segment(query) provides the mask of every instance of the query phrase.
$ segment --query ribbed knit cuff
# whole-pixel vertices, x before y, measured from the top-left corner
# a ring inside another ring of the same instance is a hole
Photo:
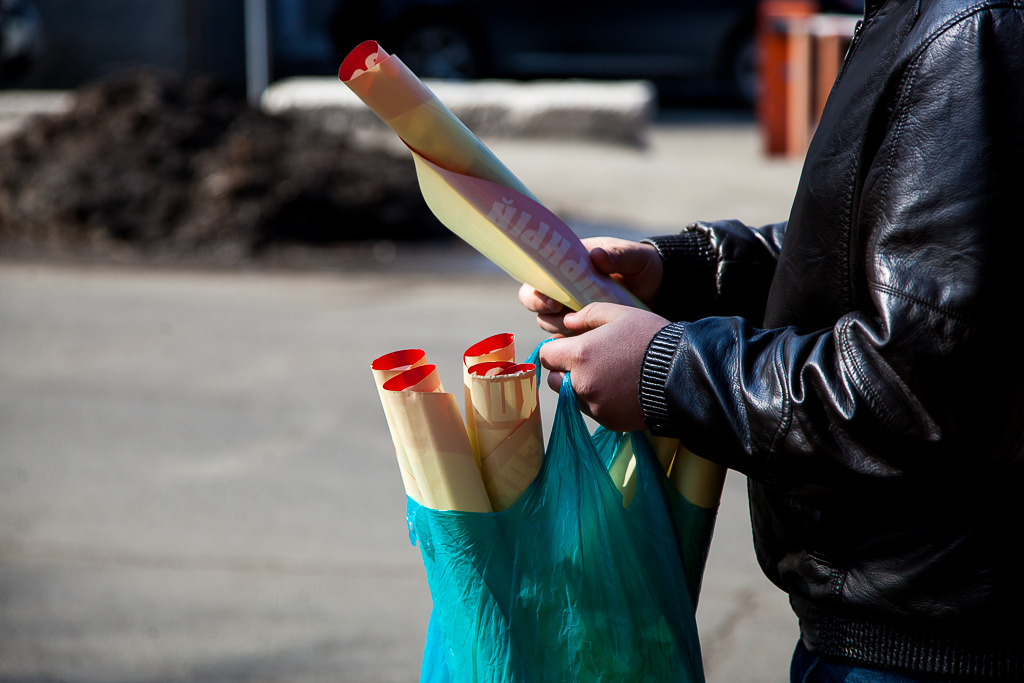
[[[718,288],[717,278],[718,256],[709,233],[703,230],[689,229],[679,234],[650,237],[642,242],[654,246],[662,258],[664,274],[661,287],[652,305],[654,311],[673,321],[684,319],[693,320],[708,315],[716,299]]]
[[[646,350],[641,369],[639,384],[639,398],[646,425],[655,434],[663,433],[668,427],[670,420],[666,386],[670,368],[683,333],[683,323],[672,323],[662,328],[652,339]]]
[[[680,233],[651,237],[641,241],[650,244],[656,248],[665,262],[684,260],[688,263],[705,262],[712,266],[716,264],[716,255],[709,235],[705,232],[690,229]]]

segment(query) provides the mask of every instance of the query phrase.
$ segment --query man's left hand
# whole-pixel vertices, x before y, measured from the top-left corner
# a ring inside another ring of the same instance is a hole
[[[607,303],[596,303],[564,316],[564,325],[573,336],[554,340],[540,348],[540,363],[549,370],[548,385],[558,391],[565,371],[571,373],[573,387],[582,410],[606,427],[615,431],[633,431],[646,429],[639,400],[638,384],[644,355],[651,340],[669,321],[653,313],[635,308]]]

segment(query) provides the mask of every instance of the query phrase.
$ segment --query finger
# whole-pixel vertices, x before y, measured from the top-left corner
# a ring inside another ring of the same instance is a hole
[[[521,304],[530,311],[537,313],[543,313],[552,312],[547,310],[551,304],[549,299],[529,285],[523,284],[520,289],[518,295]]]
[[[554,371],[548,373],[546,381],[549,387],[556,392],[560,391],[563,380],[563,373]]]
[[[537,317],[537,324],[539,328],[548,333],[562,336],[566,336],[572,333],[566,327],[564,323],[564,315],[545,315],[539,314]]]
[[[523,284],[519,291],[519,300],[524,307],[533,312],[541,314],[553,314],[558,313],[563,309],[563,305],[538,291],[528,284]]]
[[[616,251],[616,247],[621,240],[609,237],[584,238],[582,242],[588,250],[590,259],[596,270],[606,275],[611,275],[616,273],[617,266],[614,261],[614,257],[611,252]]]
[[[582,244],[586,247],[589,252],[597,248],[610,248],[620,244],[635,244],[635,242],[618,238],[607,236],[599,236],[595,237],[590,237],[581,239]]]
[[[597,267],[607,274],[619,274],[627,277],[639,275],[651,266],[652,256],[657,253],[653,246],[639,244],[635,242],[620,241],[603,245],[597,258],[601,261],[596,260],[593,252],[591,257]]]
[[[590,260],[598,271],[606,275],[610,275],[620,273],[618,266],[612,254],[605,247],[595,247],[590,252]]]

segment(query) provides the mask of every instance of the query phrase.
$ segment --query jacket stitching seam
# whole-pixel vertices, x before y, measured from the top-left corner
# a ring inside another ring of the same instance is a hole
[[[844,306],[847,310],[852,309],[856,288],[855,278],[852,263],[855,249],[854,244],[854,217],[857,213],[855,208],[857,204],[855,200],[860,199],[857,195],[857,178],[861,165],[861,147],[854,163],[849,167],[845,207],[842,219],[846,227],[844,238],[847,258],[841,264],[844,270],[844,281],[846,286]],[[901,116],[893,149],[887,159],[885,179],[883,183],[883,197],[887,194],[891,173],[894,167],[895,151],[899,141],[902,137],[902,131],[905,124],[905,117]],[[866,33],[874,22],[881,8],[870,16],[865,15],[864,21],[861,27],[861,34]],[[907,27],[901,39],[905,38],[910,32],[912,27]],[[902,93],[903,83],[897,91]]]
[[[907,100],[915,78],[919,62],[915,59],[911,67],[904,76],[899,89],[900,98],[903,102],[896,128],[893,142],[886,163],[886,173],[882,186],[881,197],[887,197],[889,193],[889,187],[895,163],[896,155],[901,143],[905,126],[910,113],[910,108]]]
[[[844,294],[844,308],[850,308],[852,304],[854,293],[853,271],[851,261],[853,253],[853,231],[854,202],[856,191],[856,180],[860,166],[860,155],[858,154],[848,173],[845,205],[842,219],[846,227],[844,238],[847,258],[840,264],[844,271],[844,279],[847,289]],[[863,34],[869,30],[875,19],[877,11],[870,16],[866,14],[855,37],[857,44],[863,40]],[[845,73],[849,64],[852,60],[856,44],[852,44],[833,86],[834,90]]]
[[[893,142],[886,161],[886,171],[881,192],[882,197],[887,197],[896,159],[911,108],[909,95],[914,86],[921,61],[929,48],[945,33],[972,16],[995,9],[1024,9],[1024,2],[1014,1],[1008,2],[996,2],[986,3],[963,10],[949,19],[934,31],[921,45],[911,60],[911,64],[903,78],[899,88],[900,113],[894,136]],[[935,311],[970,324],[969,320],[935,305],[899,291],[890,286],[874,283],[868,287],[902,297],[928,307]]]
[[[903,79],[899,89],[901,97],[908,95],[913,86],[920,63],[928,49],[944,34],[965,20],[977,14],[999,9],[1024,9],[1024,3],[1017,0],[988,2],[962,10],[935,29],[919,47],[910,61],[911,65]],[[883,192],[888,189],[888,182],[896,147],[900,139],[905,118],[909,113],[908,104],[904,99],[903,110],[897,132],[897,137],[894,141],[894,149],[890,151],[887,167],[886,183],[883,187]]]
[[[930,36],[924,41],[910,61],[910,66],[903,78],[898,91],[902,102],[900,116],[896,129],[894,140],[887,159],[885,179],[882,186],[882,197],[887,196],[897,151],[902,138],[904,128],[910,113],[909,94],[914,85],[917,73],[925,53],[942,35],[971,16],[995,9],[1024,9],[1024,3],[1015,1],[986,3],[963,10],[949,19],[943,24],[934,30]]]
[[[853,219],[854,213],[854,203],[856,191],[856,181],[860,168],[860,153],[850,166],[842,219],[845,227],[844,233],[846,258],[842,259],[842,266],[844,270],[844,281],[846,288],[843,305],[847,310],[852,306],[855,288],[852,261],[854,257],[854,241],[853,237],[854,231]]]
[[[869,283],[869,287],[875,290],[913,302],[941,315],[961,322],[973,326],[973,322],[968,318],[962,315],[919,297],[908,294],[889,285],[878,283]]]
[[[1024,9],[1024,3],[1017,0],[1004,1],[986,2],[963,10],[950,18],[943,24],[938,27],[918,49],[912,60],[915,72],[919,62],[923,57],[926,50],[945,33],[961,22],[977,14],[999,9]]]

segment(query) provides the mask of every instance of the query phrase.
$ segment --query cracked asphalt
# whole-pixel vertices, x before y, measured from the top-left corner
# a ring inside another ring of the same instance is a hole
[[[412,345],[426,350],[448,387],[458,387],[461,350],[494,332],[514,332],[523,355],[544,337],[516,301],[517,284],[464,247],[412,251],[403,245],[373,245],[310,268],[246,268],[219,270],[0,257],[0,681],[127,683],[194,681],[384,682],[416,680],[430,603],[418,551],[407,542],[401,482],[368,365],[376,355]],[[763,159],[753,123],[741,114],[707,112],[660,119],[646,149],[575,143],[491,141],[492,149],[536,194],[582,233],[638,236],[677,229],[690,219],[735,217],[754,223],[784,219],[799,171],[799,162]],[[709,683],[785,682],[798,628],[782,594],[762,576],[753,558],[743,476],[729,473],[697,616]],[[548,425],[555,394],[541,394]]]

